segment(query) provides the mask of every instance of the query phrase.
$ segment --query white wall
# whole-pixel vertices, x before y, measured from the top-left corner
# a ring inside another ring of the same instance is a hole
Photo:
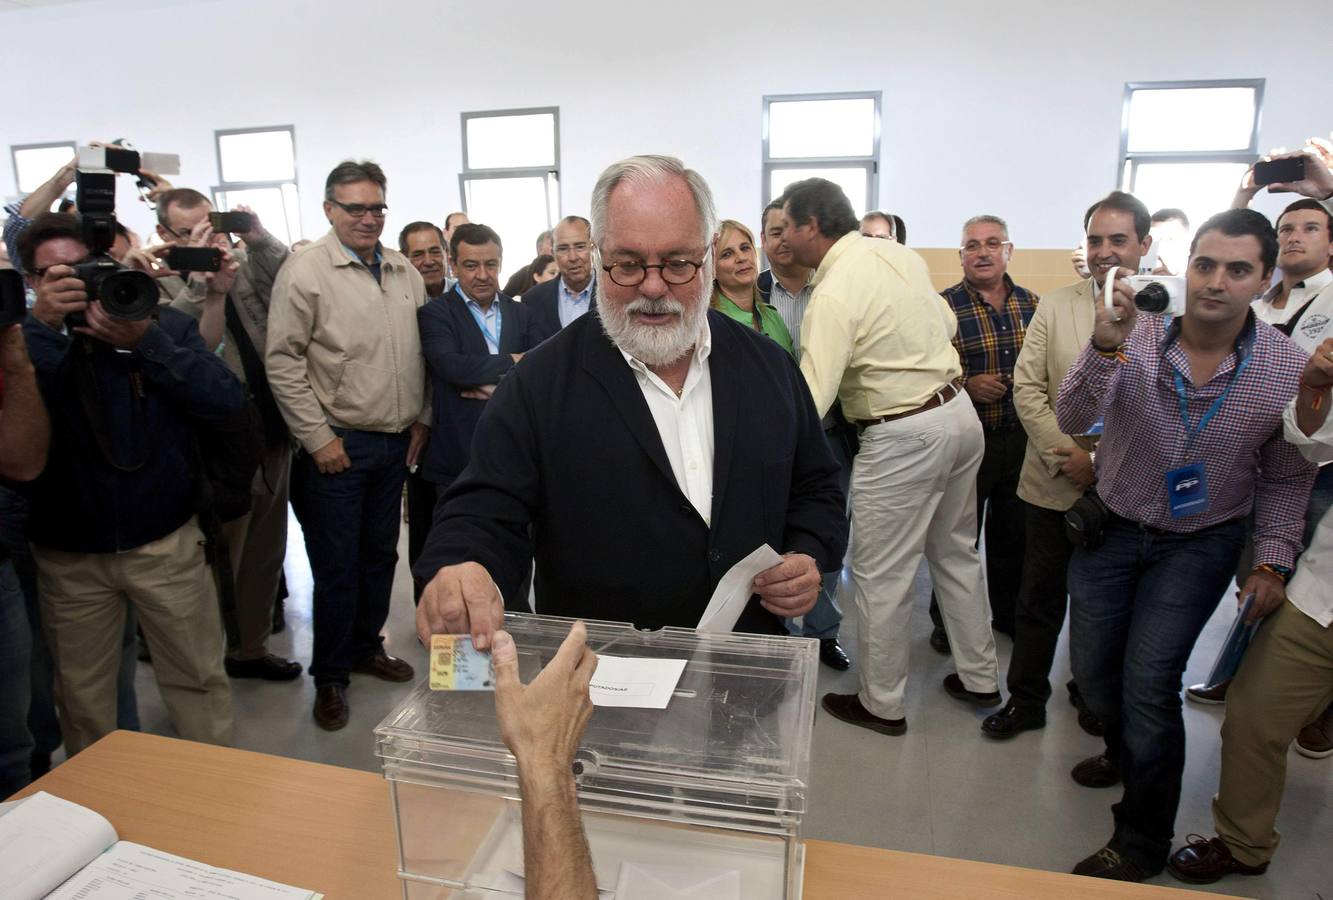
[[[561,114],[564,213],[585,213],[595,175],[609,162],[637,151],[678,154],[710,180],[722,215],[757,220],[761,194],[760,100],[764,94],[880,89],[884,96],[880,205],[904,216],[916,246],[952,246],[960,221],[982,211],[1004,215],[1024,247],[1064,247],[1077,243],[1082,210],[1115,182],[1123,83],[1130,80],[1267,78],[1260,146],[1294,146],[1333,127],[1333,75],[1319,46],[1304,54],[1293,50],[1301,35],[1277,36],[1257,23],[1254,4],[1235,0],[1185,0],[1143,8],[967,0],[892,5],[873,0],[803,4],[677,0],[671,3],[382,0],[375,4],[348,0],[91,0],[0,15],[8,87],[0,120],[0,151],[11,144],[127,137],[143,150],[180,152],[183,172],[175,183],[206,189],[217,181],[213,129],[295,124],[304,229],[314,237],[326,228],[319,204],[325,175],[342,157],[372,157],[389,176],[388,237],[413,218],[436,220],[459,206],[460,111],[558,104]],[[123,219],[142,232],[151,221],[125,185],[120,204]],[[12,166],[0,164],[0,196],[15,194]]]

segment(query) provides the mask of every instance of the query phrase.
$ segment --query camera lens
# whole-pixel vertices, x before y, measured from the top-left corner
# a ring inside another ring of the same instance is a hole
[[[137,321],[149,317],[159,303],[159,293],[156,283],[145,273],[135,271],[121,270],[106,274],[99,285],[98,296],[104,309],[110,317],[126,321]]]
[[[1139,291],[1135,296],[1135,306],[1141,311],[1152,314],[1161,314],[1170,306],[1170,296],[1166,287],[1158,282],[1152,282]]]

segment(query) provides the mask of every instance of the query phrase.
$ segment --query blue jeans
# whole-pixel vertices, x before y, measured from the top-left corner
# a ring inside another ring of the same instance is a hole
[[[0,801],[5,799],[30,782],[33,741],[27,722],[30,699],[30,652],[31,634],[26,615],[24,599],[12,561],[4,558],[0,563]]]
[[[1094,551],[1075,549],[1068,570],[1073,674],[1090,709],[1105,723],[1107,754],[1120,770],[1124,785],[1123,799],[1112,807],[1116,829],[1108,845],[1152,874],[1161,872],[1170,851],[1185,759],[1185,732],[1181,710],[1182,675],[1198,636],[1224,594],[1245,541],[1245,522],[1237,519],[1186,535],[1147,530],[1115,515],[1108,525],[1104,543]]]
[[[299,453],[292,471],[291,502],[303,528],[313,576],[313,645],[310,672],[317,686],[349,683],[352,664],[379,653],[382,643],[380,632],[387,618],[397,556],[402,491],[407,472],[408,432],[393,434],[345,430],[340,432],[351,467],[335,475],[320,474],[309,453]]]

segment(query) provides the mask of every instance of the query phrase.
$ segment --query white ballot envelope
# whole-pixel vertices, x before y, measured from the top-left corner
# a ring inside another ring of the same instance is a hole
[[[739,870],[708,867],[674,866],[632,862],[623,862],[614,896],[619,900],[741,900],[741,880]]]
[[[624,657],[598,655],[597,666],[588,689],[595,706],[665,709],[688,661],[682,659]]]
[[[731,632],[753,593],[752,582],[756,575],[783,562],[783,557],[766,542],[732,566],[719,582],[697,626],[697,631],[713,633],[727,633]]]

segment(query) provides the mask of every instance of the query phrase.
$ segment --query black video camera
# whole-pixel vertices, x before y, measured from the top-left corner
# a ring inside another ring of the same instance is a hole
[[[115,171],[127,171],[121,165],[138,165],[138,154],[127,151],[117,151],[114,161],[109,147],[107,165],[117,165],[113,171],[79,169],[76,173],[76,203],[82,228],[84,242],[90,252],[89,259],[74,266],[75,276],[82,280],[90,300],[97,299],[109,317],[126,321],[138,321],[149,317],[156,311],[159,301],[159,292],[155,281],[146,273],[126,268],[108,255],[116,235],[115,202]],[[87,324],[81,312],[66,317],[69,327]],[[132,160],[119,158],[122,153],[132,156]]]
[[[0,273],[0,328],[20,323],[25,319],[27,314],[26,295],[22,277],[14,269],[2,269]]]

